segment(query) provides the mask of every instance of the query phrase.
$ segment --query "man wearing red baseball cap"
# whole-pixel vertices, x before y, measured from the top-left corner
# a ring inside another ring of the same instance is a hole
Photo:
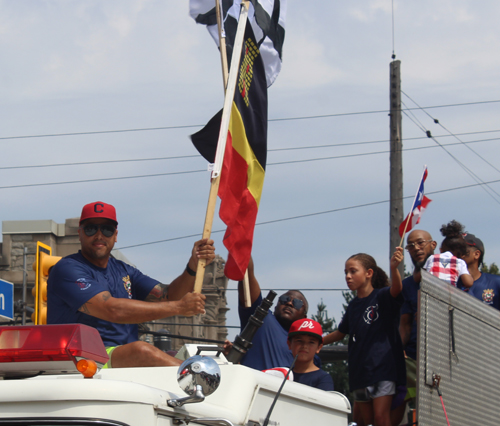
[[[305,318],[306,319],[300,319],[292,323],[288,335],[288,345],[294,357],[296,357],[294,367],[292,370],[294,374],[294,381],[327,391],[334,391],[333,379],[328,373],[322,370],[314,364],[314,358],[320,351],[323,346],[323,333],[321,325],[314,320]]]
[[[117,240],[118,224],[115,208],[109,204],[99,201],[83,206],[78,232],[81,245],[81,250],[60,260],[52,269],[48,281],[47,324],[82,323],[96,328],[100,334],[110,357],[106,368],[178,365],[182,362],[174,358],[148,343],[138,340],[138,324],[144,322],[177,315],[189,316],[204,313],[205,295],[192,293],[199,258],[206,259],[208,265],[215,257],[215,251],[212,240],[205,239],[195,242],[190,258],[183,272],[170,285],[166,285],[145,275],[135,268],[111,256],[111,252]]]

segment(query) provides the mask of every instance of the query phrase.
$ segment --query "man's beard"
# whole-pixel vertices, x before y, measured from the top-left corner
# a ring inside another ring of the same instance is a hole
[[[429,255],[423,260],[419,262],[417,262],[412,258],[411,258],[413,265],[414,263],[415,272],[417,272],[421,270],[425,264],[427,260],[432,254],[433,253],[429,253]]]

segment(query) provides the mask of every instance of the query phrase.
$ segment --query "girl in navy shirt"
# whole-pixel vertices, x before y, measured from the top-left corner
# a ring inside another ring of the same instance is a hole
[[[378,267],[372,256],[362,253],[351,256],[345,263],[345,279],[350,290],[356,291],[357,295],[349,304],[337,330],[324,337],[324,343],[328,344],[342,339],[349,333],[348,353],[350,391],[354,393],[355,404],[359,410],[365,424],[373,424],[377,426],[391,426],[390,411],[393,398],[396,393],[397,387],[406,383],[406,375],[403,349],[399,332],[400,308],[403,302],[401,277],[397,268],[403,258],[403,249],[398,247],[390,260],[391,276],[391,286],[385,272]]]

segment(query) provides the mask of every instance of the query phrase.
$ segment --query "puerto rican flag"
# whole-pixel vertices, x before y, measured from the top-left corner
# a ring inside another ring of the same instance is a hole
[[[426,165],[420,183],[419,188],[414,201],[411,212],[408,215],[400,225],[399,228],[399,234],[401,238],[403,235],[410,231],[414,226],[420,222],[421,215],[428,205],[432,200],[428,198],[424,195],[424,183],[427,177],[428,172]]]

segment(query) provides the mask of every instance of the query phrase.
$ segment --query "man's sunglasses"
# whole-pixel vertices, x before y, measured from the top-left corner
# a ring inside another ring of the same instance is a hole
[[[297,310],[301,309],[303,307],[304,303],[302,300],[294,298],[288,295],[281,295],[278,300],[280,304],[285,304],[290,302],[291,301],[294,308]]]
[[[112,225],[106,224],[101,225],[95,224],[86,224],[82,227],[85,234],[85,235],[90,237],[95,235],[98,231],[99,230],[101,231],[102,235],[108,238],[112,236],[113,236],[116,231],[116,227]]]

